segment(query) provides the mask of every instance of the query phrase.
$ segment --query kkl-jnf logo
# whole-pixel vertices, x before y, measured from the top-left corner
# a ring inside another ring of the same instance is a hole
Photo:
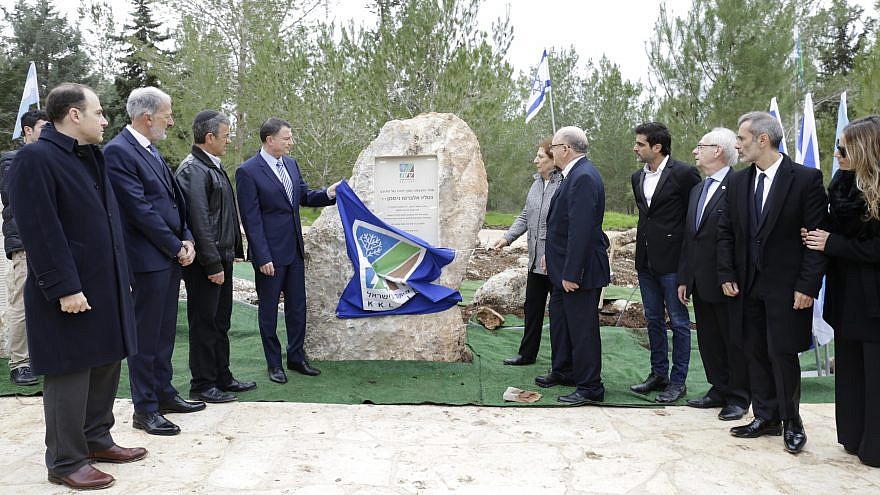
[[[373,311],[385,311],[397,308],[411,299],[416,293],[407,283],[409,278],[425,257],[426,249],[412,243],[405,238],[385,229],[360,220],[354,220],[352,227],[359,256],[361,290],[364,310]]]

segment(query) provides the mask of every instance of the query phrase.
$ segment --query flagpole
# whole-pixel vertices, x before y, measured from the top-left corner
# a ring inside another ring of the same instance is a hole
[[[555,115],[553,102],[552,89],[552,85],[547,88],[549,96],[550,109],[551,113],[551,123],[554,136],[556,133]],[[547,59],[548,77],[550,72],[549,67],[549,53]]]

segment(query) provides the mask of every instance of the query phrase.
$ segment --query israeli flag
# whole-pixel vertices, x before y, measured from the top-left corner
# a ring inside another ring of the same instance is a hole
[[[36,105],[39,110],[39,100],[36,69],[34,62],[31,62],[28,72],[18,112],[12,137],[13,140],[21,136],[22,132],[21,123],[21,117],[29,110],[31,105]]]
[[[780,125],[783,129],[783,136],[781,141],[779,145],[779,152],[787,154],[787,149],[785,137],[784,130],[776,97],[771,98],[769,113],[778,121]]]
[[[543,106],[546,92],[550,90],[551,83],[550,78],[548,56],[545,48],[543,53],[532,82],[529,98],[526,104],[526,117],[525,122],[528,123],[538,112]]]
[[[848,117],[846,92],[841,92],[839,107],[838,109],[837,124],[835,136],[835,148],[832,152],[833,159],[832,166],[832,176],[839,168],[839,161],[835,154],[836,148],[843,133],[844,128],[848,125],[849,121]]]
[[[337,305],[336,314],[338,318],[352,318],[398,314],[425,314],[443,311],[462,301],[460,293],[456,290],[431,283],[440,276],[442,267],[450,263],[455,257],[455,250],[433,247],[421,239],[387,224],[371,213],[353,191],[344,179],[336,188],[337,205],[346,241],[346,250],[354,269],[354,275],[344,290]]]
[[[798,153],[800,157],[797,161],[807,167],[820,169],[818,138],[815,123],[813,104],[811,93],[807,93],[805,100],[804,115]],[[823,318],[823,311],[825,292],[824,279],[819,295],[813,305],[813,333],[819,345],[825,345],[833,339],[834,335],[833,329]]]

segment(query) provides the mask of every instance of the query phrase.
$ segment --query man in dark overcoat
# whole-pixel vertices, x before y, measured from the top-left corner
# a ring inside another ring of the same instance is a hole
[[[28,255],[28,274],[24,291],[27,329],[32,370],[44,378],[44,408],[46,428],[46,461],[49,481],[79,489],[107,488],[115,478],[93,467],[90,462],[129,462],[143,458],[147,452],[142,448],[127,449],[116,445],[110,433],[115,420],[112,411],[120,374],[120,361],[137,352],[130,277],[118,207],[98,145],[107,122],[97,96],[90,88],[66,82],[49,92],[45,108],[51,122],[45,126],[38,141],[22,149],[11,166],[9,191],[22,243]]]
[[[808,250],[801,241],[800,228],[816,229],[827,210],[827,198],[823,185],[821,171],[796,163],[777,150],[782,138],[782,128],[776,119],[767,112],[749,112],[739,118],[736,146],[742,161],[752,165],[730,175],[727,192],[728,208],[719,220],[717,237],[718,281],[725,295],[731,298],[731,333],[742,332],[752,398],[753,422],[731,429],[731,435],[743,438],[754,438],[766,435],[782,435],[785,450],[795,455],[802,450],[807,440],[799,412],[801,373],[797,354],[811,345],[812,305],[819,292],[825,261],[823,253]]]

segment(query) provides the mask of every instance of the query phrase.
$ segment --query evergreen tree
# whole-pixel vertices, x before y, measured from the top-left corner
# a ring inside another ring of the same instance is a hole
[[[129,119],[125,111],[125,103],[131,91],[139,87],[150,86],[160,87],[160,83],[155,68],[161,58],[169,56],[158,46],[170,38],[168,34],[161,34],[159,30],[162,24],[153,20],[152,9],[154,0],[132,0],[133,9],[129,23],[125,24],[121,35],[113,37],[116,42],[124,45],[119,63],[120,69],[114,80],[115,89],[118,96],[112,105],[108,104],[106,111],[110,124],[106,132],[112,136],[119,132],[127,123]]]
[[[62,82],[76,82],[94,86],[97,81],[93,69],[93,65],[84,49],[82,37],[78,29],[70,25],[64,16],[60,15],[49,0],[38,0],[32,5],[24,0],[18,0],[13,8],[9,10],[2,8],[4,22],[11,27],[11,35],[4,39],[0,61],[0,86],[6,89],[0,93],[0,149],[9,149],[12,145],[10,139],[30,61],[35,63],[40,96],[43,100],[50,89]]]

